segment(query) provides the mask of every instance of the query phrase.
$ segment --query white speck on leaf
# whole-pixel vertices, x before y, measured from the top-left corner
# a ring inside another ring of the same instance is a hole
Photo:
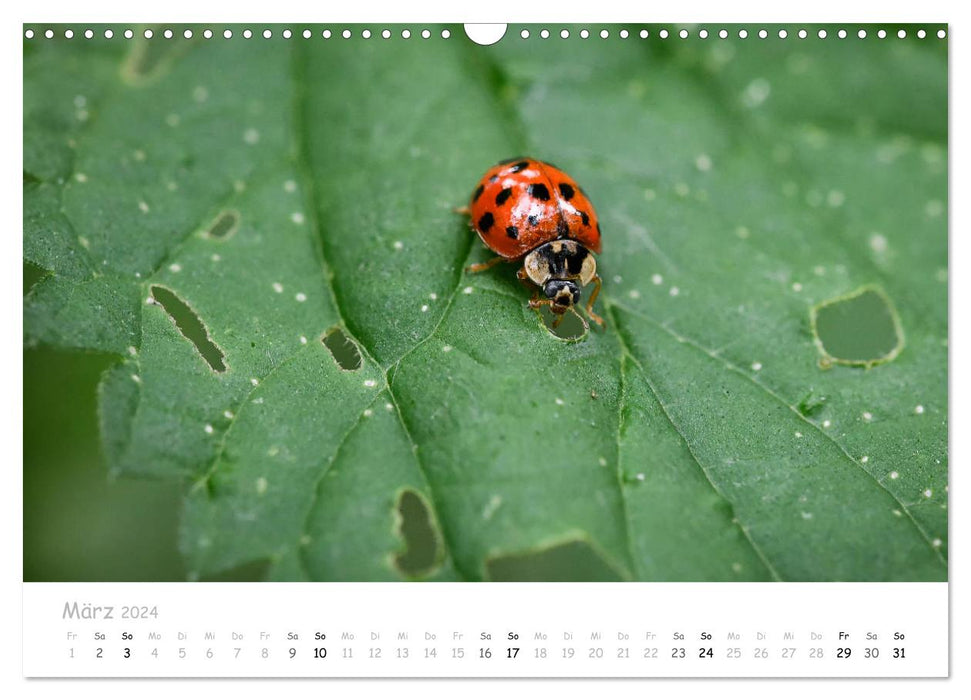
[[[869,239],[869,244],[872,251],[879,254],[885,253],[888,247],[888,242],[885,236],[879,233],[872,233]]]
[[[258,130],[254,128],[249,128],[244,132],[243,137],[244,142],[249,145],[254,145],[259,142],[260,138],[260,134]]]
[[[743,104],[749,108],[754,108],[759,106],[765,102],[771,93],[771,86],[769,82],[763,78],[756,78],[747,85],[743,92],[742,99]]]
[[[285,191],[289,193],[295,192],[297,188],[297,184],[293,179],[285,181],[283,186]]]
[[[204,431],[208,434],[213,434],[214,430],[213,426],[210,424],[206,424],[204,428]]]
[[[917,405],[914,410],[915,414],[919,415],[924,413],[925,409],[923,405]]]
[[[469,295],[473,293],[473,288],[474,287],[468,286],[463,289],[463,293]]]
[[[298,302],[305,302],[307,299],[307,295],[302,292],[298,292],[295,296],[295,300]]]
[[[182,269],[181,265],[178,263],[173,263],[169,266],[169,270],[174,273],[179,273]]]
[[[140,201],[138,204],[139,209],[144,213],[148,213],[150,209],[149,210],[149,205],[144,201]]]
[[[255,483],[256,493],[259,495],[263,495],[267,491],[268,485],[267,479],[264,477],[259,477]]]
[[[656,273],[652,275],[652,283],[655,285],[660,285],[663,283],[663,279],[662,275]]]
[[[754,371],[760,371],[762,368],[762,364],[759,362],[756,362],[752,363],[751,368]]]
[[[304,223],[305,219],[304,214],[298,211],[291,214],[291,220],[296,224],[300,225]]]
[[[890,479],[895,480],[899,478],[899,473],[896,471],[892,471],[889,475]]]
[[[277,293],[281,293],[285,290],[282,284],[278,282],[274,282],[272,285],[273,290]]]
[[[364,386],[367,387],[375,387],[377,383],[374,379],[368,379],[364,381]]]

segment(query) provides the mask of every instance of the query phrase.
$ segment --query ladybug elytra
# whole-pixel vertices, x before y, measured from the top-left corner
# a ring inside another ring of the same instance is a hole
[[[486,246],[499,256],[487,262],[470,266],[468,271],[481,272],[500,262],[523,262],[516,276],[534,293],[528,305],[535,310],[547,304],[556,316],[553,327],[557,327],[568,310],[579,316],[585,328],[590,327],[576,308],[581,296],[580,287],[593,284],[594,288],[585,306],[586,313],[596,324],[604,326],[603,319],[591,310],[603,283],[596,271],[596,261],[592,254],[601,251],[600,226],[592,204],[583,191],[569,175],[551,164],[529,158],[515,158],[502,161],[488,170],[475,188],[468,207],[459,211],[470,214],[470,225]]]

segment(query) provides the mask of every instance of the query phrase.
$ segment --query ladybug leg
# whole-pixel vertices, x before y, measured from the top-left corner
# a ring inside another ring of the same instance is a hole
[[[502,257],[498,256],[484,263],[473,264],[467,267],[466,270],[471,273],[478,273],[489,269],[499,263],[506,259]]]
[[[594,312],[593,312],[592,307],[602,287],[602,281],[599,275],[596,275],[592,281],[595,286],[586,305],[585,310],[593,322],[594,321],[599,327],[604,327],[604,319]]]
[[[468,206],[460,206],[453,209],[454,213],[464,215],[470,215],[470,210]]]
[[[584,328],[584,333],[589,332],[590,327],[586,319],[577,311],[575,307],[571,306],[570,309],[580,320]],[[554,322],[552,325],[552,328],[556,329],[562,321],[564,315],[560,315]]]

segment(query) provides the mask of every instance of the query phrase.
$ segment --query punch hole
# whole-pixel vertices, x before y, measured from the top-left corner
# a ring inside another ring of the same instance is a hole
[[[394,512],[396,526],[395,531],[405,544],[405,550],[394,557],[394,567],[406,578],[423,578],[434,572],[440,565],[444,553],[442,540],[428,504],[423,496],[413,489],[405,489],[398,496]]]
[[[467,36],[474,42],[482,46],[493,45],[502,39],[507,29],[507,24],[478,24],[465,24],[464,29]]]
[[[848,294],[821,302],[811,308],[811,325],[814,341],[821,354],[819,365],[823,369],[839,364],[869,368],[895,359],[904,347],[904,337],[898,313],[890,299],[880,287],[870,284]]]
[[[225,372],[224,354],[213,342],[204,323],[190,306],[170,289],[156,285],[151,287],[151,295],[155,302],[162,306],[183,336],[191,342],[202,357],[213,370],[220,373]]]
[[[585,540],[575,539],[534,550],[502,555],[487,558],[485,563],[487,579],[491,581],[526,581],[549,582],[584,581],[621,581],[625,578],[612,567]]]
[[[219,240],[226,240],[235,234],[238,229],[240,220],[240,215],[235,210],[227,210],[220,213],[205,231],[206,236]]]
[[[363,360],[360,352],[356,344],[348,338],[341,328],[335,327],[327,332],[320,340],[331,354],[335,361],[342,370],[355,371],[361,368]]]

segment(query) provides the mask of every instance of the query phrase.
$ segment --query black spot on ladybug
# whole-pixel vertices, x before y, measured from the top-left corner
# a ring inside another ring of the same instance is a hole
[[[584,211],[579,211],[582,221],[584,226],[589,226],[590,219],[589,218],[588,214]]]
[[[508,237],[514,239],[518,239],[518,228],[515,226],[508,226],[506,229],[506,233]]]
[[[479,230],[485,233],[491,228],[494,223],[494,218],[492,213],[488,212],[482,215],[478,221],[478,226]]]
[[[540,183],[531,183],[527,189],[527,193],[534,198],[543,201],[547,201],[550,199],[550,195],[549,191],[545,185]]]
[[[565,238],[570,236],[570,232],[569,228],[567,224],[564,220],[560,219],[557,224],[557,234],[559,238]]]
[[[497,175],[492,175],[491,177],[490,175],[489,182],[491,183],[495,183],[497,180],[498,182],[499,176]]]
[[[568,201],[574,197],[575,193],[573,187],[566,183],[561,183],[558,187],[560,192],[564,199]]]
[[[498,162],[497,165],[504,165],[515,162],[524,160],[522,156],[516,156],[516,157],[505,159]]]
[[[495,198],[496,205],[500,206],[506,202],[512,194],[512,188],[504,188]]]
[[[530,226],[535,226],[538,224],[539,218],[537,215],[529,215],[527,218],[527,222],[528,222]]]
[[[480,197],[484,190],[484,185],[480,184],[476,189],[473,195],[472,201],[474,202]]]
[[[530,163],[527,161],[522,161],[517,163],[510,169],[512,173],[517,173],[529,167]]]

